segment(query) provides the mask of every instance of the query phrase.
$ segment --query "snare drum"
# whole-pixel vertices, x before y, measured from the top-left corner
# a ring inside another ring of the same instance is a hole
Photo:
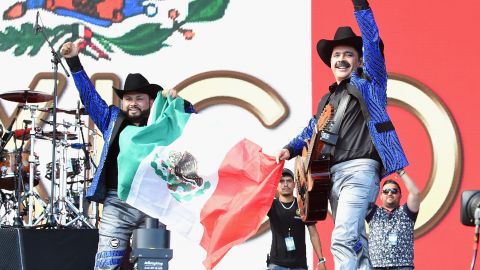
[[[11,190],[15,190],[15,172],[17,171],[16,154],[15,152],[2,152],[0,155],[0,189]],[[21,152],[21,171],[23,179],[24,184],[28,184],[29,180],[30,166],[28,161],[30,153],[28,152]],[[35,173],[34,182],[35,187],[39,182],[39,177],[37,174],[38,156],[35,155],[34,168]]]

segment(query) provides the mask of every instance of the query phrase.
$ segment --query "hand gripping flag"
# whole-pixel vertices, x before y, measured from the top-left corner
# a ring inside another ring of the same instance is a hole
[[[131,205],[164,223],[168,229],[183,235],[201,245],[207,254],[204,264],[207,269],[212,269],[233,246],[243,242],[255,233],[270,208],[283,167],[283,162],[276,165],[275,158],[262,153],[262,149],[250,140],[242,138],[240,134],[231,134],[216,125],[214,119],[208,119],[201,114],[189,114],[184,111],[184,99],[166,99],[159,93],[153,106],[148,125],[144,127],[129,126],[122,131],[120,138],[120,153],[118,157],[119,185],[119,197]]]

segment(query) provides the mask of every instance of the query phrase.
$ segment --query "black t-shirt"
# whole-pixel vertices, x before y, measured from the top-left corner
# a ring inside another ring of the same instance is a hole
[[[305,237],[305,228],[306,224],[302,221],[297,211],[298,207],[296,202],[286,203],[282,204],[278,199],[274,199],[271,207],[268,213],[272,235],[272,241],[270,255],[270,262],[280,266],[292,268],[307,268]],[[289,236],[289,232],[295,243],[295,250],[291,251],[287,251],[285,240],[285,238]],[[308,225],[313,225],[316,223],[308,223]]]
[[[105,161],[105,178],[107,189],[117,190],[118,186],[118,166],[117,159],[120,151],[119,146],[119,138],[120,134],[127,125],[133,125],[126,118],[121,124],[119,130],[113,140],[108,152],[107,157]]]

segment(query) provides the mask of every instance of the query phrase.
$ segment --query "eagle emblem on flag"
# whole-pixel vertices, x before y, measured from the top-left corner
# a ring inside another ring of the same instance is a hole
[[[178,201],[190,201],[193,197],[202,195],[207,190],[211,187],[211,183],[209,181],[205,181],[202,177],[198,175],[198,166],[197,161],[193,155],[186,151],[182,153],[177,151],[170,151],[167,159],[164,159],[157,153],[152,160],[151,165],[155,172],[162,180],[166,181],[168,189],[174,198]]]

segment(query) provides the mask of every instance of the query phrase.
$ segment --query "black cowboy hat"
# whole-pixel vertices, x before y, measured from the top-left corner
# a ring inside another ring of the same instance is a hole
[[[347,45],[353,47],[359,53],[359,57],[363,56],[362,55],[362,37],[355,34],[351,28],[352,27],[344,26],[338,28],[334,36],[333,40],[328,40],[324,39],[320,40],[317,44],[317,51],[320,57],[325,64],[330,68],[330,61],[332,53],[334,47],[340,45]]]
[[[335,46],[342,45],[346,45],[351,46],[357,50],[359,57],[363,57],[362,42],[362,36],[357,36],[349,26],[338,27],[333,40],[329,40],[321,39],[317,44],[317,51],[320,57],[325,64],[329,67],[332,67],[330,62],[332,53]],[[384,53],[384,45],[382,40],[380,38],[380,49],[383,57]]]
[[[127,77],[124,85],[124,89],[120,89],[112,87],[116,94],[122,99],[124,94],[128,92],[138,92],[147,94],[151,97],[155,99],[158,92],[163,90],[163,88],[156,84],[150,84],[146,78],[139,73],[130,73]]]

